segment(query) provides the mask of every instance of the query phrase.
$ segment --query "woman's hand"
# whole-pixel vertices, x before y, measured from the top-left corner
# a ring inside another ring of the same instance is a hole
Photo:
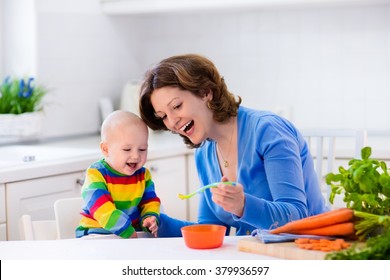
[[[242,185],[237,183],[235,186],[220,183],[216,188],[210,188],[212,195],[212,200],[218,205],[222,207],[225,211],[230,212],[236,216],[241,217],[243,213],[245,202],[245,197]],[[222,177],[222,182],[226,182],[229,181],[227,177]]]
[[[143,220],[143,222],[142,226],[149,229],[149,231],[154,235],[152,236],[157,237],[157,233],[158,227],[156,220],[156,217],[152,216],[149,216]]]

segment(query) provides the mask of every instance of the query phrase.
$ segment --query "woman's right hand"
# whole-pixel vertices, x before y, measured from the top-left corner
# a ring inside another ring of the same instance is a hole
[[[233,214],[239,217],[241,217],[243,214],[245,203],[245,196],[242,185],[238,183],[233,186],[228,184],[224,184],[220,183],[216,188],[211,188],[212,199],[217,205],[221,206],[224,210]],[[222,177],[222,182],[226,182],[229,181],[227,177]]]

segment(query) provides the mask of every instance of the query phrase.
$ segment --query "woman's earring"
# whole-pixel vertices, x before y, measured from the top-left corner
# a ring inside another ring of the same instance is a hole
[[[211,101],[207,101],[207,107],[211,110],[212,109],[211,106]]]

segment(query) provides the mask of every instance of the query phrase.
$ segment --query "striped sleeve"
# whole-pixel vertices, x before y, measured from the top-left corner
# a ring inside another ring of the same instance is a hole
[[[155,186],[153,180],[152,180],[150,171],[146,168],[145,169],[145,178],[144,176],[145,184],[145,190],[141,200],[139,206],[141,210],[141,221],[147,217],[150,216],[155,216],[159,224],[160,206],[161,202],[159,198],[157,196],[155,190]]]

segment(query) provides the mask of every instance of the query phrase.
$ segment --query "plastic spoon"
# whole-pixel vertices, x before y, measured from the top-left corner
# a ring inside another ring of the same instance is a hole
[[[210,184],[204,186],[200,188],[194,192],[191,193],[186,195],[182,194],[178,194],[178,197],[183,200],[186,199],[188,199],[199,193],[200,193],[209,188],[216,187],[220,184],[226,184],[234,186],[236,185],[236,182],[233,182],[230,181],[226,182],[217,182]]]

